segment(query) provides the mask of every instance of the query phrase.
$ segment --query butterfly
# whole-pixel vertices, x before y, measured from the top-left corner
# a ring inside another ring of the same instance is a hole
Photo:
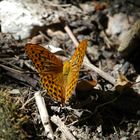
[[[40,78],[40,80],[45,90],[46,89],[47,90],[47,94],[49,95],[55,100],[64,104],[67,102],[72,95],[74,89],[75,89],[79,76],[80,67],[81,67],[85,54],[87,48],[88,42],[87,40],[82,40],[84,41],[81,41],[75,51],[70,60],[67,60],[63,63],[61,60],[48,50],[41,46],[37,44],[32,44],[30,43],[26,44],[25,49],[25,51],[28,56],[32,61],[39,74]]]

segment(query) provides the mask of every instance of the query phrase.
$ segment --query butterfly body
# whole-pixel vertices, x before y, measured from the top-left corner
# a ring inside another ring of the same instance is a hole
[[[86,51],[87,45],[87,40],[83,40],[76,49],[71,59],[64,62],[64,63],[48,50],[39,45],[35,44],[30,44],[30,43],[25,46],[25,50],[27,54],[32,61],[40,76],[41,82],[43,86],[47,91],[47,92],[51,97],[57,101],[62,103],[62,104],[66,103],[71,96],[74,89],[77,83],[79,75],[80,68]]]

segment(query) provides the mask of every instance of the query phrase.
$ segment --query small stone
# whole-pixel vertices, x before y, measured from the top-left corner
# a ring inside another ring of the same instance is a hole
[[[20,93],[19,89],[14,89],[9,92],[11,94],[20,94]]]
[[[133,53],[135,49],[136,50],[138,46],[139,48],[139,45],[137,45],[140,40],[140,20],[136,21],[135,23],[128,32],[125,33],[121,40],[121,43],[118,49],[118,50],[123,56],[127,56]]]
[[[128,140],[128,137],[123,137],[121,138],[119,139],[121,140]]]

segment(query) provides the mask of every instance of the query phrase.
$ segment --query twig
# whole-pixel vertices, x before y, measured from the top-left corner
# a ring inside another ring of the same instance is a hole
[[[0,68],[1,67],[4,69],[14,73],[17,73],[22,74],[27,72],[23,71],[22,71],[15,69],[12,68],[4,65],[2,64],[0,64]]]
[[[63,133],[68,140],[76,140],[76,139],[71,133],[66,126],[61,120],[58,116],[52,116],[51,119],[51,121],[55,123]]]
[[[34,79],[28,76],[27,73],[32,73],[30,72],[26,72],[14,69],[9,67],[2,64],[0,64],[0,68],[1,67],[7,71],[7,73],[5,74],[9,75],[9,76],[14,78],[18,80],[23,82],[24,84],[24,82],[30,84],[28,85],[33,85],[31,86],[35,88],[37,84],[37,80]]]
[[[18,69],[16,70],[22,71],[22,69],[17,66],[13,64],[12,65],[13,61],[9,61],[9,62],[7,61],[11,59],[3,60],[5,59],[0,59],[0,62],[2,62],[2,64],[8,65],[12,67],[13,68]],[[14,59],[14,61],[15,61],[15,60]],[[16,61],[17,61],[17,60],[16,59]]]
[[[103,39],[104,37],[104,41],[109,49],[110,48],[112,47],[110,46],[113,46],[112,42],[108,39],[107,34],[104,30],[102,33]]]
[[[38,109],[40,114],[41,120],[43,125],[48,138],[52,140],[54,139],[54,135],[52,130],[49,118],[48,111],[47,111],[45,103],[43,97],[41,97],[40,91],[39,91],[35,93],[35,98]]]
[[[114,77],[111,76],[105,72],[101,70],[92,64],[90,62],[87,57],[86,55],[84,58],[84,65],[85,65],[96,72],[97,73],[106,80],[110,82],[111,84],[115,85],[116,81],[114,78]],[[64,28],[65,30],[68,34],[74,43],[76,47],[77,45],[78,47],[78,43],[79,44],[77,40],[68,26],[67,24]]]
[[[33,97],[29,99],[24,103],[20,109],[24,109],[26,105],[32,101],[35,97],[33,95]]]
[[[93,70],[106,80],[110,82],[111,84],[116,85],[116,79],[115,81],[114,77],[110,76],[109,74],[98,68],[92,64],[90,62],[86,56],[85,55],[84,61],[84,65],[92,69]]]
[[[40,35],[42,35],[46,40],[51,41],[51,39],[45,35],[42,31],[39,31]]]
[[[67,24],[64,28],[65,30],[68,34],[72,41],[74,42],[75,46],[78,46],[79,44],[78,40],[76,39],[71,30],[68,26]]]
[[[43,0],[41,2],[42,6],[44,4],[48,6],[59,7],[70,7],[72,5],[70,4],[59,4],[47,1]],[[40,1],[39,0],[39,2],[40,2]]]

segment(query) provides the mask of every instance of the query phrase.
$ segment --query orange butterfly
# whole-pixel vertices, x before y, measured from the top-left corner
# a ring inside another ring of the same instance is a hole
[[[64,63],[52,53],[48,50],[39,45],[35,44],[30,44],[30,43],[25,46],[25,50],[27,54],[32,61],[40,76],[41,82],[43,86],[47,91],[48,95],[49,95],[55,100],[62,103],[62,104],[66,103],[71,96],[73,91],[74,90],[78,80],[80,68],[82,64],[84,56],[86,51],[87,45],[87,40],[82,40],[79,45],[76,49],[71,59],[64,62]]]

